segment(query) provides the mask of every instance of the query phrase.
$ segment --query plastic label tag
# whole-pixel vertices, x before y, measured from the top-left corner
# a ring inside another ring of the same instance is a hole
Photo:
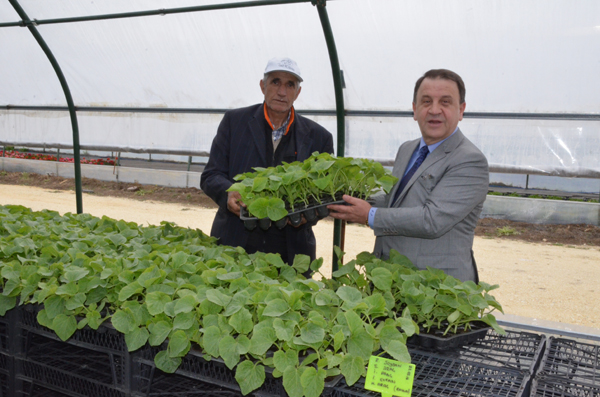
[[[369,361],[365,383],[365,389],[382,393],[382,397],[390,397],[394,396],[401,397],[411,397],[415,371],[415,365],[401,362],[380,357],[371,356]]]

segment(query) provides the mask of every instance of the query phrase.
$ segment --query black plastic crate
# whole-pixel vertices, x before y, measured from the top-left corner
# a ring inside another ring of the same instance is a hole
[[[211,384],[227,390],[230,390],[241,395],[240,388],[235,377],[235,368],[230,370],[221,359],[205,360],[199,351],[192,349],[183,359],[180,366],[174,374],[190,379]],[[137,372],[134,376],[135,388],[144,395],[154,387],[153,378],[162,377],[169,375],[156,368],[153,361],[154,357],[161,349],[155,347],[151,348],[147,347],[136,352],[133,359],[137,366]],[[270,368],[265,368],[266,375],[264,384],[250,394],[259,397],[287,397],[281,378],[273,378]],[[326,382],[322,396],[329,396],[334,386],[343,378],[339,376]]]
[[[7,311],[4,316],[0,316],[0,352],[10,353],[13,348],[12,341],[14,341],[19,331],[17,322],[18,322],[19,308],[14,308],[14,309]]]
[[[459,359],[466,362],[479,364],[507,369],[512,369],[520,371],[525,371],[532,376],[535,373],[541,362],[546,341],[546,336],[542,335],[525,332],[520,332],[506,331],[506,335],[500,335],[492,330],[488,330],[485,338],[477,340],[467,345],[457,347],[453,349],[436,352],[444,357]],[[420,347],[415,348],[409,344],[409,351],[416,352],[422,351]]]
[[[44,387],[41,385],[29,382],[23,382],[22,389],[17,393],[11,394],[18,397],[61,397],[70,396],[73,394],[67,394],[63,391],[53,389]]]
[[[515,397],[528,396],[528,388],[530,376],[527,372],[475,363],[468,362],[458,359],[448,358],[433,352],[412,352],[412,362],[416,367],[412,393],[412,397],[421,396],[462,396]],[[364,377],[358,382],[348,387],[344,381],[333,388],[332,397],[361,397],[380,396],[381,394],[364,389]]]
[[[136,397],[171,396],[191,397],[200,396],[231,397],[242,397],[241,392],[225,388],[206,382],[201,381],[177,374],[166,374],[157,370],[152,372],[154,376],[148,380],[147,387],[142,391],[138,391],[134,394]]]
[[[85,348],[42,335],[25,331],[22,336],[23,340],[23,345],[21,353],[15,357],[15,372],[18,379],[41,385],[48,388],[58,390],[68,395],[97,396],[122,396],[130,394],[130,379],[124,377],[123,373],[129,373],[129,364],[123,355],[109,353],[99,350]]]
[[[536,377],[534,385],[534,392],[536,396],[600,396],[600,345],[582,342],[574,340],[555,337],[550,337],[547,348],[544,354],[540,370]]]
[[[94,363],[99,369],[97,375],[103,382],[105,378],[110,377],[110,381],[106,383],[126,390],[130,389],[131,375],[131,355],[128,351],[124,336],[113,328],[104,324],[96,330],[86,327],[75,332],[68,340],[63,342],[53,331],[39,324],[36,317],[40,306],[28,305],[20,306],[18,320],[19,332],[17,353],[26,355],[31,354],[27,349],[34,349],[33,353],[38,352],[36,345],[40,343],[56,350],[56,360],[65,360],[64,364],[67,365],[69,358],[62,352],[71,351],[74,356],[86,363],[90,360],[88,358],[94,357]],[[53,359],[49,355],[43,359]],[[101,371],[109,371],[101,375]],[[53,345],[51,341],[58,342]]]
[[[75,332],[66,342],[70,344],[110,353],[127,354],[128,352],[127,346],[123,335],[117,331],[108,324],[104,323],[96,330],[86,326],[82,329]],[[37,321],[37,314],[41,306],[33,305],[24,305],[20,307],[19,327],[31,333],[35,333],[59,340],[58,336],[50,329],[41,325]]]
[[[69,371],[52,366],[57,363],[41,363],[34,359],[27,359],[15,358],[17,370],[17,380],[32,384],[44,390],[58,392],[57,395],[79,397],[101,396],[104,397],[123,397],[130,396],[131,394],[105,384],[94,379],[89,379],[82,376],[75,375]],[[27,389],[16,395],[27,395]]]
[[[600,386],[593,386],[580,384],[559,378],[549,378],[539,377],[533,380],[531,396],[534,397],[596,397],[600,396]]]
[[[9,346],[9,326],[8,317],[6,316],[0,316],[0,351],[4,352],[8,352]],[[10,313],[6,313],[7,315]]]
[[[8,392],[10,387],[10,379],[11,373],[7,367],[5,370],[6,363],[4,359],[6,359],[6,357],[3,358],[1,354],[0,356],[0,366],[2,366],[0,369],[0,396],[8,396]]]
[[[205,360],[200,353],[192,349],[186,356],[182,358],[182,363],[175,373],[181,376],[212,384],[235,392],[240,393],[240,388],[235,378],[235,369],[231,370],[227,367],[223,361],[217,359],[213,359],[209,361]],[[144,393],[151,389],[152,385],[151,381],[154,377],[166,375],[166,374],[154,366],[154,356],[162,349],[158,348],[144,348],[134,354],[134,361],[137,361],[139,370],[135,377],[136,385],[136,389]],[[267,373],[264,384],[259,389],[254,391],[253,394],[267,397],[271,396],[275,397],[286,396],[281,380],[274,378]]]
[[[543,358],[541,371],[540,375],[547,377],[556,377],[575,382],[600,388],[600,345],[585,343],[568,339],[554,337],[550,337],[548,346]]]

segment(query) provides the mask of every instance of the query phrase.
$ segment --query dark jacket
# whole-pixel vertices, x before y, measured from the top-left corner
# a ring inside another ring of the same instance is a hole
[[[200,188],[219,205],[212,227],[210,236],[219,237],[219,244],[246,247],[249,234],[241,220],[227,209],[227,189],[234,183],[233,178],[239,174],[252,171],[253,167],[267,167],[275,165],[272,155],[272,148],[266,130],[263,103],[254,106],[226,111],[212,144],[208,162],[201,176]],[[296,113],[290,131],[296,158],[283,158],[286,162],[306,160],[313,152],[324,152],[333,153],[333,137],[327,130],[318,124]],[[295,254],[305,254],[314,259],[316,255],[316,244],[314,234],[311,227],[306,225],[296,228],[288,225],[283,230],[286,234],[288,256],[291,263]]]

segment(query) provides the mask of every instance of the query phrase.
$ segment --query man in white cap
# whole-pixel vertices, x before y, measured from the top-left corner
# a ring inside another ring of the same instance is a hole
[[[241,197],[238,192],[227,192],[228,188],[234,183],[233,178],[239,174],[252,171],[254,167],[269,167],[279,165],[283,162],[304,161],[314,152],[324,152],[333,153],[333,137],[325,128],[295,112],[293,104],[301,92],[300,84],[303,80],[298,65],[291,58],[274,58],[268,61],[260,86],[265,102],[248,107],[230,110],[225,113],[212,144],[208,162],[201,176],[200,188],[218,204],[219,208],[214,220],[210,236],[219,237],[219,244],[243,247],[249,254],[257,251],[279,253],[284,261],[291,264],[296,254],[304,254],[310,256],[313,261],[316,255],[316,242],[311,225],[303,224],[298,227],[287,226],[282,229],[272,227],[265,231],[259,228],[248,232],[239,217],[240,213]]]

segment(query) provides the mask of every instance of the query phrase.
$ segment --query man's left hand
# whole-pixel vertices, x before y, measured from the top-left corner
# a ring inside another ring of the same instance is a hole
[[[349,196],[344,194],[343,199],[348,205],[328,205],[327,208],[331,211],[330,214],[333,218],[356,223],[366,224],[368,220],[368,217],[371,206],[367,201]]]

